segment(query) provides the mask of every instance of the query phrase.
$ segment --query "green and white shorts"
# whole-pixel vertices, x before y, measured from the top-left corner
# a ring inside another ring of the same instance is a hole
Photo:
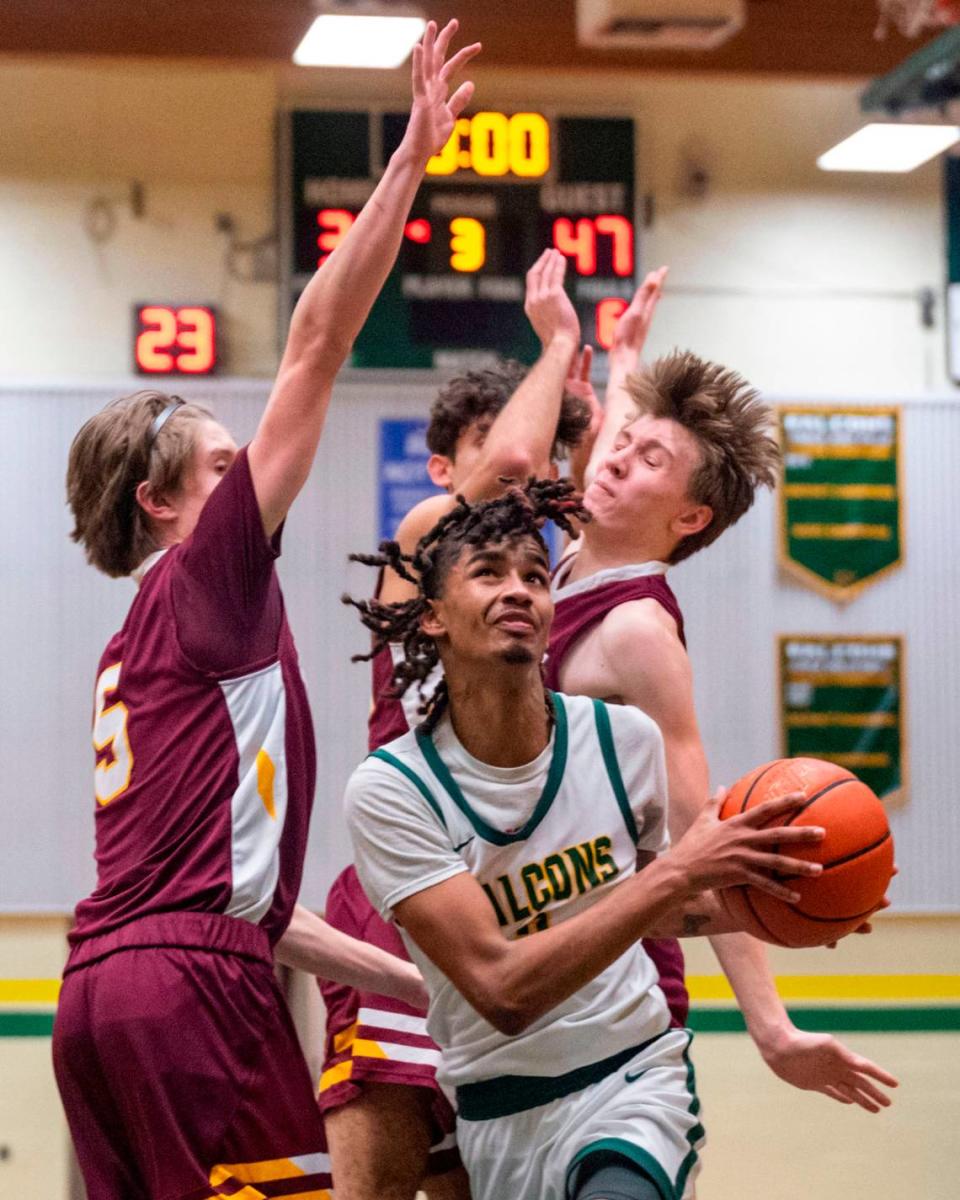
[[[637,1165],[658,1188],[662,1200],[679,1200],[692,1195],[704,1135],[689,1048],[693,1034],[683,1029],[670,1029],[651,1041],[559,1077],[512,1076],[457,1088],[459,1149],[470,1178],[473,1200],[568,1200],[575,1190],[580,1166],[591,1153],[605,1151],[618,1153]]]

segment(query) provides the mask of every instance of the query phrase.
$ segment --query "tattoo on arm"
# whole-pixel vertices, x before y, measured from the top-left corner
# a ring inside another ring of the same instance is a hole
[[[702,928],[710,923],[711,919],[710,914],[699,913],[684,914],[682,925],[682,936],[687,937],[698,936]]]

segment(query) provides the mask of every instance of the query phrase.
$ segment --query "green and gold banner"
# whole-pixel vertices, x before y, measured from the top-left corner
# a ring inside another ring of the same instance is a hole
[[[850,769],[889,804],[899,802],[905,795],[907,771],[904,734],[903,645],[901,637],[803,636],[781,636],[779,644],[782,747],[784,756],[805,756],[825,759]]]
[[[780,491],[780,565],[811,586],[837,601],[848,601],[883,574],[899,566],[903,556],[900,457],[900,409],[885,407],[782,406],[777,410],[783,459],[783,479]]]

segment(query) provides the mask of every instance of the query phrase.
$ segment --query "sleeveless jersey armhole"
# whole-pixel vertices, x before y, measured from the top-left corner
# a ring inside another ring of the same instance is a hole
[[[440,822],[442,827],[446,830],[447,826],[442,810],[425,781],[410,768],[386,750],[381,748],[372,752],[368,757],[376,758],[392,766],[408,779],[417,789],[426,801]]]
[[[596,728],[605,766],[611,786],[622,814],[627,831],[634,846],[638,841],[638,831],[620,769],[616,753],[610,720],[606,704],[598,699],[594,699],[593,703]]]

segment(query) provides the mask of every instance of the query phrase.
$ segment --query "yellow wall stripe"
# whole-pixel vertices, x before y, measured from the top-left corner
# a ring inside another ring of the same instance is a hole
[[[58,999],[61,982],[59,979],[0,979],[0,1005],[21,1004],[38,1004],[55,1005]]]
[[[782,999],[881,1001],[941,1001],[960,1002],[960,975],[956,974],[917,974],[808,975],[780,975],[775,978]],[[29,980],[0,979],[0,1004],[7,1006],[34,1004],[55,1004],[60,985],[59,979]],[[723,975],[689,975],[686,982],[693,1001],[733,1000],[732,990]],[[320,1086],[327,1087],[349,1077],[352,1062],[347,1060],[324,1073]],[[385,1057],[382,1048],[374,1042],[360,1038],[359,1053],[371,1057]]]
[[[822,1001],[850,1000],[862,1003],[907,1001],[960,1002],[960,974],[921,974],[853,975],[839,974],[835,975],[780,975],[776,977],[778,992],[785,1001],[803,1000]],[[717,1001],[734,1001],[733,991],[723,975],[691,975],[686,978],[692,1002]]]

